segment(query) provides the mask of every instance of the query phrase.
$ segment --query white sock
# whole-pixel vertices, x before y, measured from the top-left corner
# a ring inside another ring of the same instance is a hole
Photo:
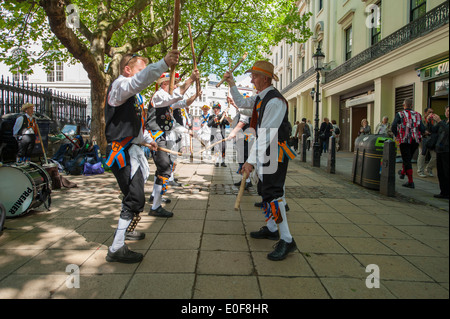
[[[283,221],[279,224],[278,225],[280,233],[280,239],[284,240],[285,242],[290,243],[292,242],[292,236],[290,232],[288,224],[287,219],[284,202],[279,202],[279,206],[282,218],[283,218]]]
[[[162,185],[155,184],[154,187],[154,195],[152,207],[153,210],[157,209],[160,205],[161,207],[162,197],[161,193],[162,189]]]
[[[109,248],[111,252],[115,252],[122,247],[125,243],[125,234],[126,230],[131,222],[131,219],[127,220],[120,218],[118,224],[118,225],[114,239],[112,244]]]
[[[170,178],[169,177],[169,181],[174,181],[174,175],[172,171]]]
[[[271,218],[267,221],[267,225],[266,225],[269,230],[269,231],[274,232],[278,230],[278,228],[276,222]]]

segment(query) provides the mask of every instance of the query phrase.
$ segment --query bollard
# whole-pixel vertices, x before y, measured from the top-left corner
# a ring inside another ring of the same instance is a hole
[[[305,134],[303,134],[302,137],[302,145],[301,156],[301,160],[302,162],[306,162],[307,161],[306,157],[307,153],[306,151],[307,147],[307,138]]]
[[[396,175],[395,171],[396,159],[396,146],[394,140],[386,140],[384,143],[383,154],[381,166],[380,187],[380,193],[387,196],[394,197],[395,195],[395,183]]]
[[[331,174],[335,174],[336,156],[336,140],[334,136],[331,136],[329,139],[328,152],[328,159],[327,172]]]

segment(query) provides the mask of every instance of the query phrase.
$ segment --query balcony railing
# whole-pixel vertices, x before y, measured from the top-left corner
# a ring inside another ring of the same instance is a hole
[[[362,66],[395,50],[412,41],[428,34],[444,26],[449,23],[449,1],[447,1],[431,10],[419,19],[415,20],[383,39],[381,41],[360,53],[334,69],[325,73],[325,83],[331,82],[346,74],[355,70]]]

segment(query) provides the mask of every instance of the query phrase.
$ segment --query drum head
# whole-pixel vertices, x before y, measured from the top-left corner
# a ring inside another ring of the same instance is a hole
[[[0,167],[0,201],[4,206],[6,210],[6,216],[7,218],[19,216],[27,212],[27,211],[34,199],[34,188],[27,174],[19,168],[3,166],[4,167]]]

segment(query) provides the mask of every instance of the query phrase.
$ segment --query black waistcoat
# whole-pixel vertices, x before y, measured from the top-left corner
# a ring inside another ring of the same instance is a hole
[[[275,98],[279,98],[286,103],[286,111],[282,122],[278,130],[278,142],[284,142],[289,139],[292,128],[291,124],[288,120],[288,103],[282,95],[277,89],[273,89],[267,93],[262,101],[258,117],[257,128],[261,125],[262,119],[264,115],[265,108],[267,104],[271,99]]]
[[[137,137],[141,128],[141,114],[142,110],[136,101],[136,96],[132,96],[122,105],[114,107],[108,104],[108,99],[106,99],[105,112],[105,133],[107,142],[110,143],[114,141],[119,141],[130,136]],[[108,90],[107,97],[111,88],[111,86]]]

